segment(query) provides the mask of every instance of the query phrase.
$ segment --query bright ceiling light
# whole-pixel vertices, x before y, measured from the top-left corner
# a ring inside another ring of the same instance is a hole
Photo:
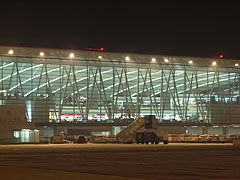
[[[42,57],[46,54],[44,52],[40,52],[40,56]]]
[[[131,60],[130,59],[130,57],[126,56],[125,59],[127,61]]]
[[[70,53],[69,55],[69,59],[70,57],[71,59],[75,57],[74,53]]]
[[[14,53],[14,52],[11,48],[8,52],[8,54],[13,55]]]
[[[215,62],[214,60],[212,63],[213,66],[216,66],[217,64],[216,60]]]
[[[152,58],[152,62],[156,62],[156,58]]]

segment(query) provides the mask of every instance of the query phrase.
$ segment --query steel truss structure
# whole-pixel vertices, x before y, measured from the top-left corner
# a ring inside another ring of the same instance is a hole
[[[47,49],[13,47],[14,54],[10,55],[7,53],[10,47],[0,47],[0,104],[26,104],[27,118],[29,121],[40,122],[62,122],[66,121],[85,122],[94,121],[109,122],[146,115],[155,114],[159,122],[166,121],[202,122],[234,123],[238,122],[239,101],[240,87],[239,68],[236,60],[205,58],[179,57],[159,56],[136,54],[131,54],[85,51],[78,51]],[[70,51],[75,54],[74,58],[69,58]],[[39,51],[44,51],[44,57],[39,56]]]

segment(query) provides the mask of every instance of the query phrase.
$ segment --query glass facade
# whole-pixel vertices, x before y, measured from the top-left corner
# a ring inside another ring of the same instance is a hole
[[[74,51],[47,49],[23,48],[17,47],[13,48],[15,54],[8,54],[9,47],[0,47],[0,104],[26,104],[27,121],[48,123],[71,122],[101,122],[106,123],[119,122],[125,119],[130,119],[149,114],[156,115],[159,122],[174,122],[178,121],[187,122],[230,123],[236,123],[240,122],[238,119],[240,110],[239,100],[240,86],[239,71],[237,60],[180,57],[159,56],[135,54],[112,53],[104,52],[80,51]],[[40,58],[39,53],[44,50],[44,56]],[[74,53],[74,57],[69,57],[70,52]]]

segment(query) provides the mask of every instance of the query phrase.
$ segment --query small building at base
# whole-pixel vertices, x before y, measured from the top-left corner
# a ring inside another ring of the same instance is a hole
[[[32,122],[28,122],[26,116],[26,105],[24,104],[10,104],[8,105],[0,105],[0,125],[1,123],[0,130],[0,144],[4,144],[25,143],[39,143],[39,130],[35,130],[35,124]]]

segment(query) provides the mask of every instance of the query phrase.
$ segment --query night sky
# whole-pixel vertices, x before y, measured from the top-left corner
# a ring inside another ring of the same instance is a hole
[[[187,56],[212,57],[224,53],[225,58],[229,58],[240,59],[240,5],[234,1],[229,0],[223,1],[213,1],[206,3],[203,1],[181,1],[182,3],[175,1],[166,1],[169,3],[158,3],[162,1],[139,1],[136,4],[127,2],[121,3],[116,3],[122,1],[96,1],[87,1],[76,4],[75,1],[56,2],[51,4],[47,1],[11,1],[11,3],[4,1],[0,1],[0,18],[1,22],[0,27],[0,45],[52,48],[73,49],[81,50],[88,47],[95,48],[99,48],[103,47],[106,51],[170,55]]]

